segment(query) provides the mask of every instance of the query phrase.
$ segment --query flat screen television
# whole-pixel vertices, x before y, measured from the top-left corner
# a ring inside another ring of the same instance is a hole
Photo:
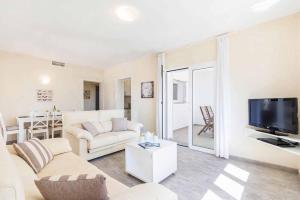
[[[297,98],[268,98],[264,99],[248,99],[249,113],[249,125],[252,126],[261,128],[266,129],[272,134],[276,134],[276,131],[293,134],[298,134],[298,102]]]

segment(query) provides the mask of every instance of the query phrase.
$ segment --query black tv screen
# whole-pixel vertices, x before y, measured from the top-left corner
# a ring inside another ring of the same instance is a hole
[[[298,134],[298,103],[297,98],[270,98],[268,99],[249,99],[248,103],[249,105],[249,125],[266,129],[268,129],[272,132],[277,131],[294,134]]]

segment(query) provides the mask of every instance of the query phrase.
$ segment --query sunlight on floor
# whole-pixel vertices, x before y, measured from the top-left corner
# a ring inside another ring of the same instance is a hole
[[[221,198],[213,192],[210,190],[208,190],[205,194],[201,200],[222,200],[222,198]]]
[[[230,164],[229,164],[225,167],[224,171],[233,176],[245,182],[247,182],[248,178],[250,174],[250,173],[234,165]]]
[[[238,200],[240,200],[242,196],[242,194],[244,190],[244,186],[241,185],[235,181],[222,174],[220,174],[214,183],[216,185],[224,191],[230,195],[234,198]]]

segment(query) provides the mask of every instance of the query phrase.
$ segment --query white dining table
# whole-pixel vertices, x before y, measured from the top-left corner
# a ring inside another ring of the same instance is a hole
[[[18,118],[17,116],[17,121],[19,128],[19,132],[17,138],[17,142],[20,143],[24,142],[26,140],[26,136],[25,125],[26,123],[30,123],[31,121],[31,116],[19,116]],[[54,120],[62,120],[62,116],[60,115],[61,116],[56,116],[55,115]],[[46,121],[46,117],[35,117],[39,119],[39,121],[44,118]],[[52,116],[49,116],[48,119],[48,121],[52,120]]]

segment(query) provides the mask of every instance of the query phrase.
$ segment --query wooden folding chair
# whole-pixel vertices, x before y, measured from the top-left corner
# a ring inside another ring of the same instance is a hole
[[[200,106],[200,110],[202,114],[203,119],[205,123],[204,127],[202,128],[198,134],[199,136],[202,133],[207,131],[210,130],[214,131],[214,116],[213,111],[211,106]]]

